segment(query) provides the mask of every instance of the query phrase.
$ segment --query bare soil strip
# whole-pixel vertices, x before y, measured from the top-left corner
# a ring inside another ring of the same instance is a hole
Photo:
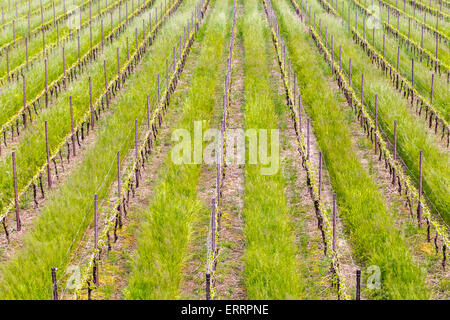
[[[221,228],[220,232],[221,250],[216,271],[217,278],[216,287],[216,295],[218,299],[242,300],[247,298],[244,286],[244,280],[243,275],[245,263],[242,258],[244,252],[245,242],[243,233],[244,223],[242,216],[242,212],[244,203],[244,186],[245,172],[244,165],[232,164],[225,168],[225,176],[222,189],[223,197],[222,203],[224,210],[221,217]],[[236,43],[233,55],[232,66],[232,81],[231,102],[228,108],[228,130],[233,129],[243,129],[244,121],[243,109],[244,103],[244,84],[243,57],[244,51],[242,39],[239,35],[236,38]],[[236,16],[237,22],[244,14],[244,9],[242,4],[237,4]],[[239,23],[236,26],[236,33],[239,34]]]

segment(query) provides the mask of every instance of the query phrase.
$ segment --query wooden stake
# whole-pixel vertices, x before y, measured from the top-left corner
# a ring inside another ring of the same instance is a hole
[[[121,174],[121,168],[120,151],[118,151],[117,154],[117,159],[118,185],[118,198],[120,199],[119,204],[119,220],[120,224],[119,227],[121,227],[122,215],[122,191],[121,187],[122,183]]]
[[[323,155],[321,150],[319,153],[319,186],[318,190],[319,194],[319,198],[321,196],[322,184],[322,175],[323,159]]]
[[[78,50],[78,61],[80,62],[81,57],[80,46],[80,35],[78,30],[77,34],[77,38]]]
[[[90,104],[91,120],[91,124],[92,130],[94,127],[94,113],[92,99],[92,88],[91,77],[89,75],[89,88]]]
[[[433,97],[434,81],[434,72],[432,75],[431,86],[430,99],[430,103],[432,106],[433,102]]]
[[[15,152],[12,152],[12,157],[13,173],[14,185],[15,203],[16,221],[16,225],[17,231],[20,231],[21,229],[21,223],[19,207],[18,193],[17,180],[16,161]]]
[[[311,119],[307,118],[307,159],[309,162],[310,158],[310,120]]]
[[[129,46],[129,41],[128,37],[126,37],[126,41],[127,51],[127,59],[129,60],[130,59]]]
[[[22,76],[23,80],[23,102],[24,116],[25,114],[26,108],[27,107],[26,98],[26,80],[25,75]],[[26,117],[25,115],[24,117],[24,126],[26,129]]]
[[[138,129],[138,121],[139,120],[135,119],[135,159],[137,163],[139,159],[138,148],[139,144]]]
[[[211,288],[210,290],[211,282],[211,278],[210,273],[206,273],[206,300],[211,300]]]
[[[94,249],[98,251],[98,196],[96,193],[94,196]],[[98,267],[97,256],[94,261],[93,274],[93,280],[94,284],[98,285],[99,281],[98,280]]]
[[[399,72],[399,67],[400,51],[400,47],[398,44],[397,53],[397,63],[396,68],[397,66],[397,72]]]
[[[397,122],[398,121],[394,120],[394,150],[393,157],[394,161],[396,160],[397,150]]]
[[[151,128],[150,110],[149,94],[148,96],[147,94],[147,122],[148,130],[152,129]]]
[[[361,86],[361,104],[363,107],[364,103],[364,73],[362,73]],[[360,123],[361,127],[362,126],[363,120],[363,116],[361,112]]]
[[[333,210],[332,231],[332,238],[333,236],[332,242],[332,246],[334,254],[336,254],[336,223],[337,217],[336,219],[337,213],[337,196],[334,192],[333,197]]]
[[[423,37],[424,31],[424,27],[422,24],[421,31],[421,49],[423,49]]]
[[[6,51],[6,59],[7,75],[8,80],[9,78],[9,49],[7,46]]]
[[[439,40],[437,32],[436,35],[436,57],[435,55],[436,59],[438,59],[438,48]]]
[[[90,52],[92,52],[93,45],[92,34],[92,23],[91,21],[89,25],[90,37]]]
[[[72,96],[69,96],[70,111],[71,123],[71,135],[72,145],[73,155],[75,158],[76,154],[76,150],[75,135],[74,128],[73,111],[72,100]]]
[[[352,65],[351,61],[352,62],[351,58],[349,58],[349,74],[348,78],[350,88],[352,85],[352,77],[351,75]]]
[[[378,138],[377,134],[378,128],[378,96],[379,95],[375,94],[375,135],[374,139],[375,141],[375,154],[379,153],[378,152]]]
[[[57,284],[56,273],[57,269],[56,267],[52,267],[51,269],[52,275],[52,288],[53,296],[52,294],[53,300],[58,300],[58,293]]]
[[[423,152],[424,151],[420,150],[419,167],[419,201],[417,215],[419,226],[421,225],[422,215],[422,207],[421,202],[423,190],[422,188],[423,168]]]
[[[51,172],[50,165],[50,154],[48,138],[48,122],[49,121],[45,120],[45,134],[46,144],[47,162],[47,172],[48,184],[49,190],[52,186]]]
[[[47,66],[47,59],[44,59],[45,76],[45,104],[47,108],[48,106],[48,83]]]
[[[411,20],[412,19],[408,18],[408,41],[410,38],[410,32]]]
[[[298,99],[298,105],[299,121],[299,130],[301,133],[302,127],[302,100],[301,95],[299,92]]]
[[[41,24],[43,24],[44,20],[43,19],[43,13],[42,0],[41,0],[40,5],[41,20]]]
[[[168,91],[169,85],[169,78],[168,74],[169,70],[168,62],[168,58],[166,58],[166,88]]]
[[[215,218],[216,212],[216,202],[215,198],[212,198],[211,205],[212,205],[211,224],[211,250],[214,255],[215,251],[215,245],[216,245],[215,241],[215,237],[216,229],[215,231],[216,225],[216,216]]]
[[[96,193],[94,196],[94,248],[97,249],[98,249],[98,210],[98,196]]]
[[[28,57],[28,38],[25,38],[25,44],[26,60],[26,67],[28,71],[29,60]]]
[[[161,103],[160,92],[160,76],[158,73],[157,77],[158,87],[158,106],[159,108]]]
[[[359,270],[356,270],[356,300],[360,300],[361,296],[360,297],[361,289],[361,270],[357,269]]]
[[[414,87],[414,59],[413,57],[411,61],[412,65],[412,74],[411,72],[412,80],[412,87]]]
[[[135,43],[136,47],[136,51],[137,51],[139,46],[138,37],[138,30],[136,26],[135,31],[135,39],[136,45]]]
[[[42,49],[43,55],[45,58],[45,52],[46,54],[45,49],[45,31],[46,30],[42,29],[42,42],[43,40]]]
[[[120,80],[120,61],[119,51],[119,47],[117,47],[117,60],[118,76]],[[120,81],[119,82],[119,89],[120,87]]]

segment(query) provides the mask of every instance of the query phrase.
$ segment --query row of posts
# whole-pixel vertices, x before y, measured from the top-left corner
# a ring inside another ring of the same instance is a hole
[[[21,223],[19,205],[17,181],[16,162],[15,152],[12,152],[13,177],[14,183],[15,204],[16,218],[16,225],[17,231],[21,231]],[[46,155],[47,159],[46,168],[47,166],[47,179],[48,187],[51,188],[52,186],[52,182],[50,162],[50,151],[48,137],[48,123],[46,119],[45,124]],[[73,148],[73,155],[76,156],[76,149],[74,129],[73,111],[72,102],[72,95],[69,98],[70,111],[71,127],[71,139]],[[91,124],[93,129],[95,123],[93,106],[92,91],[91,77],[89,77],[89,88]],[[105,59],[103,64],[104,68],[105,89],[109,88],[108,87],[107,74],[106,67],[106,63]],[[117,64],[118,76],[120,76],[120,63],[119,48],[117,48]],[[45,79],[46,93],[48,89],[47,84],[47,61],[45,58]],[[23,78],[24,88],[24,104],[26,103],[25,88],[25,77]],[[158,76],[158,89],[159,91],[159,74]],[[168,77],[168,70],[166,70],[166,77]],[[137,154],[137,144],[136,146],[136,156]],[[106,96],[108,105],[108,96]],[[46,104],[48,101],[46,98]],[[137,125],[137,119],[136,121],[136,127]],[[158,91],[158,96],[160,95]],[[137,135],[137,128],[136,133]],[[157,19],[157,13],[156,16]],[[145,35],[145,29],[144,32]]]

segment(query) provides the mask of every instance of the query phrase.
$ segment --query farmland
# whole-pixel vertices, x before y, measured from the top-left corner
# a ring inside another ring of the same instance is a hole
[[[444,0],[96,0],[58,0],[2,1],[0,32],[0,300],[449,300],[450,296],[449,249],[450,198],[450,114],[450,5]]]

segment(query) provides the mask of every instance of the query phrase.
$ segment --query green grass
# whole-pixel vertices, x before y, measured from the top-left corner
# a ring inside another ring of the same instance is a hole
[[[434,55],[435,51],[436,40],[434,36],[433,36],[424,29],[423,46],[424,48]],[[411,22],[410,35],[410,39],[420,45],[421,43],[421,26],[416,25],[412,20]],[[439,51],[438,58],[447,64],[450,60],[450,52],[449,48],[442,43],[439,43]],[[403,35],[408,36],[408,18],[401,14],[399,21],[399,30]],[[394,16],[392,10],[390,10],[389,24],[396,30],[397,28],[397,17]],[[388,19],[387,8],[382,7],[381,14],[381,21],[387,23]],[[427,14],[427,24],[430,26],[435,28],[436,24],[435,25],[436,19],[430,20],[430,14]],[[362,23],[362,17],[361,13],[358,13],[358,23]],[[440,18],[439,21],[440,26],[443,26],[444,19]],[[364,1],[357,0],[360,5],[364,6]],[[448,32],[442,32],[442,29],[440,27],[440,31],[448,36]],[[372,4],[369,2],[365,7],[367,8]],[[352,15],[351,20],[353,21],[356,19]],[[416,18],[418,14],[418,10],[416,10]],[[423,22],[423,19],[419,19],[418,20]],[[430,23],[431,20],[435,23]],[[347,0],[347,3],[351,0]],[[400,9],[403,10],[403,7]]]
[[[51,299],[51,285],[50,268],[54,266],[58,267],[58,279],[62,278],[70,254],[93,219],[92,203],[94,194],[98,193],[100,203],[104,200],[110,186],[117,177],[115,167],[117,150],[123,155],[134,145],[133,122],[137,117],[143,125],[146,113],[146,95],[153,97],[157,94],[156,75],[165,71],[165,60],[174,43],[177,43],[187,20],[190,16],[197,1],[186,0],[161,29],[160,36],[156,38],[151,51],[143,58],[139,67],[139,72],[132,75],[117,100],[112,107],[115,111],[112,115],[103,120],[105,122],[97,132],[97,140],[86,152],[82,162],[60,188],[54,192],[42,208],[40,216],[35,219],[33,227],[23,240],[23,247],[15,253],[13,257],[0,265],[0,298],[5,299]],[[65,283],[60,283],[60,287],[64,287]]]
[[[361,77],[364,73],[364,102],[370,112],[374,115],[375,103],[375,94],[378,94],[379,124],[382,131],[386,134],[390,141],[393,141],[394,120],[398,120],[398,128],[397,149],[399,154],[408,167],[407,173],[418,186],[419,171],[419,152],[423,149],[424,162],[423,171],[424,193],[431,203],[431,210],[440,214],[446,222],[450,223],[450,198],[449,194],[450,178],[448,167],[450,160],[449,153],[438,147],[434,133],[429,130],[426,122],[415,115],[405,98],[390,85],[389,81],[380,70],[370,63],[369,59],[360,46],[355,45],[346,26],[341,24],[340,20],[326,13],[316,0],[312,0],[310,4],[316,13],[316,22],[321,18],[322,24],[323,38],[325,33],[325,26],[328,26],[328,44],[332,43],[329,37],[334,36],[334,50],[335,57],[339,57],[339,45],[342,45],[342,64],[344,71],[348,75],[349,57],[352,57],[352,85],[356,93],[361,91]]]
[[[18,19],[15,26],[16,40],[19,36],[25,38],[28,34],[28,12],[25,17]],[[14,39],[12,31],[12,22],[4,30],[0,31],[0,47],[8,43]],[[31,33],[34,30],[38,30],[42,23],[40,9],[39,5],[39,10],[33,14],[30,19],[30,23]],[[43,10],[43,24],[53,21],[53,10],[51,6],[48,10]],[[81,1],[77,0],[74,7],[72,1],[66,1],[66,10],[69,11],[70,9],[77,8],[87,0]],[[63,4],[62,1],[60,5],[55,6],[55,15],[57,19],[58,16],[63,14]],[[15,18],[15,6],[13,10],[11,6],[11,10]],[[92,9],[96,8],[96,4],[94,1]],[[89,12],[89,6],[83,10]],[[28,8],[28,4],[27,2],[26,8]],[[5,23],[7,21],[5,15]],[[56,25],[55,28],[56,31]]]
[[[17,16],[16,15],[16,8],[15,3],[11,2],[11,6],[12,7],[8,8],[8,1],[4,0],[0,5],[4,10],[4,25],[13,20],[17,20],[17,18],[22,19],[27,18],[29,11],[29,2],[27,1],[22,2],[17,5]],[[40,1],[32,1],[30,8],[32,15],[37,14],[40,16]],[[52,0],[43,0],[42,3],[43,11],[52,11]],[[60,4],[64,3],[60,0],[55,1],[55,12],[57,13],[59,12]],[[77,5],[84,2],[84,0],[76,0],[75,3]],[[0,25],[3,25],[3,21],[0,19]],[[63,6],[60,7],[63,8]]]
[[[432,74],[436,72],[428,67],[424,58],[422,64],[419,58],[414,56],[413,52],[404,46],[400,46],[400,50],[399,73],[411,82],[412,80],[412,63],[411,59],[414,58],[414,86],[423,97],[430,101],[431,83]],[[433,98],[433,106],[439,111],[446,121],[450,121],[450,104],[447,102],[450,101],[450,91],[447,82],[447,76],[435,74]],[[395,68],[397,64],[397,51],[398,41],[389,32],[385,38],[385,48],[386,60]],[[375,29],[375,48],[380,55],[383,55],[383,29]],[[366,39],[371,45],[373,42],[373,35],[372,30],[368,29],[366,19]],[[336,2],[323,0],[329,4],[342,16],[342,3],[336,8]],[[364,26],[362,22],[358,21],[358,31],[363,37],[364,31]],[[351,6],[350,16],[354,17],[356,12],[361,13],[355,8]],[[344,17],[348,17],[348,8],[344,12]],[[411,112],[415,112],[415,107],[411,107]],[[353,20],[352,21],[352,27],[356,26]]]
[[[298,273],[297,250],[294,244],[294,238],[289,215],[289,208],[284,193],[286,182],[280,171],[273,175],[261,175],[261,164],[246,164],[245,169],[245,193],[243,215],[245,224],[244,233],[246,240],[246,246],[244,255],[245,267],[244,274],[246,291],[249,299],[299,299],[303,298],[304,285],[302,276]],[[246,128],[259,129],[278,129],[278,120],[275,98],[276,93],[272,91],[269,63],[271,63],[266,45],[269,34],[268,27],[264,19],[261,3],[257,1],[244,1],[244,17],[240,28],[243,32],[245,89],[244,95],[245,103],[244,110],[245,124]]]
[[[26,63],[26,51],[24,40],[19,45],[9,50],[9,70],[10,72],[19,66]],[[77,27],[79,27],[79,14],[76,18],[72,18],[68,21],[59,24],[59,41],[71,33],[76,36],[72,42],[76,41]],[[28,42],[28,56],[30,61],[36,56],[42,57],[43,47],[43,38],[41,33],[35,37],[33,36]],[[99,39],[101,30],[100,27],[100,19],[98,16],[97,5],[95,4],[92,8],[92,19],[93,39]],[[46,50],[53,46],[60,47],[62,45],[56,45],[57,41],[57,28],[55,27],[45,31],[45,42]],[[6,55],[2,55],[0,62],[0,78],[1,78],[7,75]],[[89,24],[87,24],[82,31],[80,35],[80,41],[84,40],[89,44]],[[101,18],[104,20],[104,30],[105,34],[110,31],[110,15],[107,14]],[[105,10],[107,1],[109,8],[116,4],[116,1],[108,0],[110,1],[102,0],[100,2],[100,10]],[[89,6],[87,9],[82,12],[82,23],[89,21]],[[62,56],[61,49],[57,50],[57,60],[58,64],[62,65]],[[72,30],[69,27],[69,23],[73,22]],[[131,0],[128,0],[129,4],[127,5],[131,8]],[[125,19],[125,14],[122,12],[122,18]],[[51,56],[47,60],[52,61]],[[118,20],[118,13],[115,18]],[[76,44],[73,48],[77,49]],[[128,13],[132,13],[130,9]],[[93,37],[95,33],[96,38]]]
[[[139,28],[143,24],[141,19],[149,16],[145,11],[133,20],[114,42],[105,46],[102,53],[95,62],[91,63],[85,72],[69,85],[67,90],[59,95],[51,107],[43,110],[34,120],[32,124],[26,131],[22,132],[20,144],[15,147],[17,163],[18,187],[20,191],[46,162],[46,149],[44,129],[45,120],[48,120],[50,154],[56,149],[71,130],[69,106],[69,96],[73,97],[74,126],[79,125],[89,107],[89,80],[91,76],[93,104],[105,89],[103,60],[106,60],[108,82],[117,77],[117,48],[119,48],[121,68],[128,62],[126,38],[133,39],[129,42],[130,58],[136,50],[135,33],[135,27]],[[13,195],[12,157],[8,155],[0,164],[0,209],[7,205],[9,200]],[[138,32],[138,42],[142,41],[144,34]],[[160,4],[163,0],[157,0],[156,5]],[[148,31],[148,20],[146,19],[147,25]]]
[[[180,298],[180,286],[183,276],[183,267],[188,256],[187,249],[192,237],[194,222],[209,212],[197,197],[197,186],[201,172],[202,166],[197,164],[186,164],[178,165],[172,162],[169,154],[163,165],[161,177],[155,188],[155,194],[149,207],[139,213],[144,221],[136,235],[138,247],[136,257],[125,294],[126,299],[175,299]],[[231,0],[211,3],[211,12],[205,29],[200,32],[201,49],[188,91],[187,96],[183,102],[183,113],[176,127],[188,129],[193,132],[194,121],[203,119],[203,128],[207,129],[213,120],[215,106],[220,104],[220,95],[223,76],[219,73],[220,65],[226,63],[226,45],[230,27],[230,15]]]
[[[23,83],[21,78],[20,80],[4,85],[0,90],[0,126],[4,125],[13,116],[19,111],[23,109]],[[44,60],[41,56],[37,62],[23,73],[26,77],[26,91],[27,103],[31,102],[45,90],[45,72]],[[60,48],[49,53],[47,57],[47,74],[48,85],[59,78],[63,76],[62,49]],[[74,64],[78,62],[78,41],[76,37],[65,43],[65,51],[66,71]],[[131,46],[134,42],[134,28],[137,27],[142,36],[142,19],[146,19],[148,32],[148,15],[143,12],[134,19],[134,23],[127,26]],[[90,32],[89,27],[84,29],[80,33],[80,57],[82,57],[90,51]],[[101,42],[101,21],[93,21],[92,28],[92,43],[93,47]],[[125,21],[125,14],[121,12],[121,19],[119,22],[119,11],[117,8],[113,15],[113,29],[117,27],[121,22]],[[104,38],[112,32],[111,28],[110,19],[104,20]],[[25,61],[25,52],[15,56],[21,62]],[[6,72],[6,66],[2,63],[0,69],[0,74],[3,76]],[[39,109],[45,107],[45,102],[42,98],[38,107]],[[110,42],[106,47],[118,47],[115,39],[112,45]],[[41,54],[42,52],[42,41],[36,50]],[[97,64],[104,60],[98,57]],[[47,37],[46,43],[51,42]],[[124,38],[122,31],[120,38]],[[70,86],[66,92],[70,92]],[[131,9],[128,14],[131,15]],[[80,73],[78,71],[78,79]]]
[[[411,16],[416,18],[418,21],[423,22],[425,21],[426,24],[436,29],[436,15],[428,12],[426,14],[426,20],[424,20],[424,12],[417,7],[415,11],[413,5],[410,4],[409,1],[403,2],[405,1],[391,0],[381,0],[384,2],[391,5],[391,6],[400,10],[401,11],[406,13]],[[440,17],[439,19],[438,30],[442,33],[448,36],[450,35],[450,25],[447,20]],[[427,1],[418,1],[423,3]],[[428,6],[429,2],[425,4]],[[437,8],[439,12],[439,7],[437,7]]]
[[[353,247],[353,253],[364,266],[377,265],[381,270],[381,290],[373,290],[363,289],[365,296],[377,299],[423,299],[429,296],[423,278],[423,271],[413,263],[410,253],[404,239],[398,232],[386,207],[385,202],[376,185],[362,166],[358,159],[350,138],[351,130],[342,109],[342,96],[329,89],[329,69],[316,50],[313,40],[298,19],[288,1],[272,2],[278,16],[281,30],[290,52],[294,70],[297,74],[300,88],[306,111],[311,118],[314,131],[328,169],[332,186],[337,195],[339,210]]]

